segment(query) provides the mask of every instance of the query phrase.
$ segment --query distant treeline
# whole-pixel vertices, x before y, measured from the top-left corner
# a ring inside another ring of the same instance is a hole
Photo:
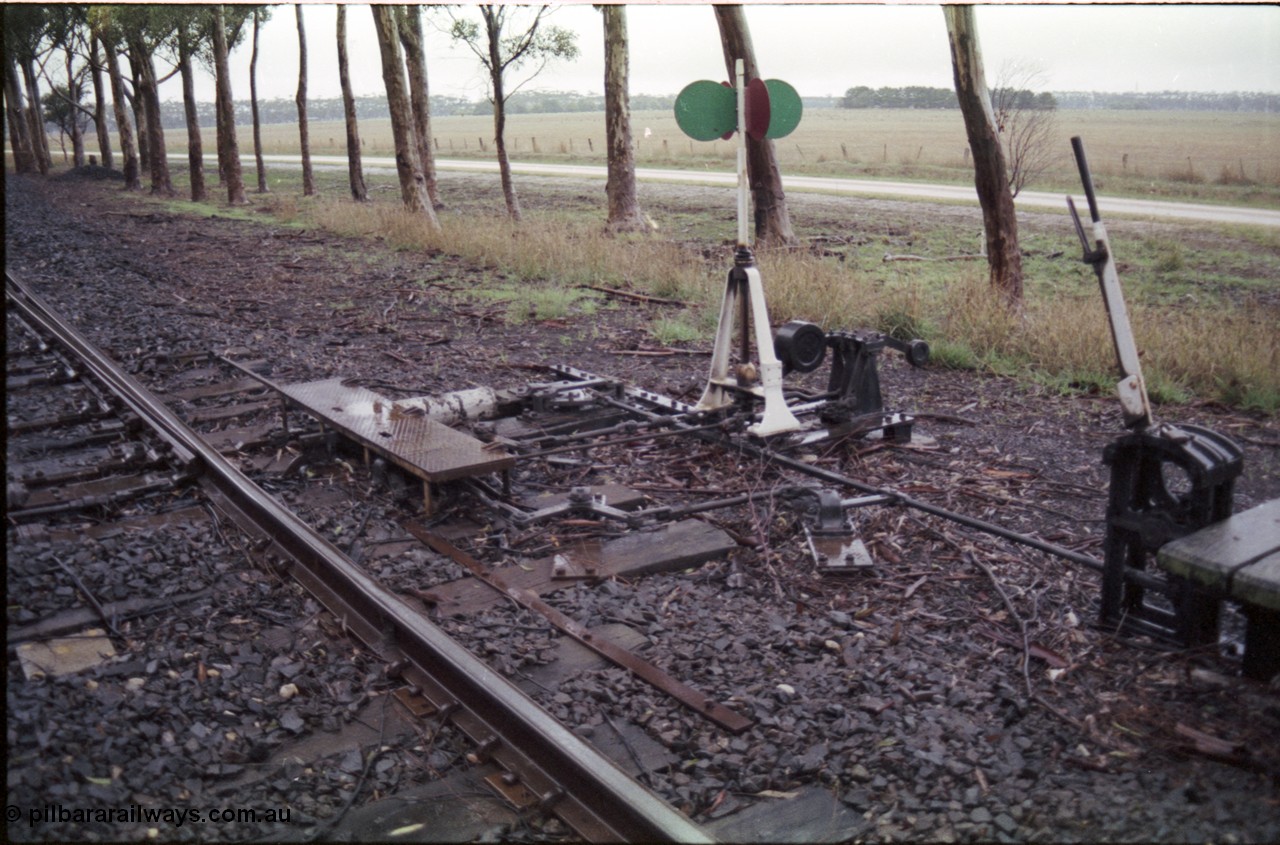
[[[604,95],[554,92],[521,92],[508,99],[507,114],[586,112],[604,112]],[[457,115],[492,115],[492,104],[485,99],[474,101],[453,96],[431,95],[430,110],[433,117]],[[297,108],[293,99],[259,100],[259,114],[264,124],[297,122]],[[308,99],[308,118],[312,121],[340,121],[344,119],[342,98]],[[385,96],[356,97],[357,119],[389,119],[389,111]],[[632,110],[673,110],[675,96],[632,95],[630,101]],[[162,102],[162,121],[166,129],[178,129],[186,126],[182,103],[177,101]],[[215,126],[214,103],[198,103],[198,115],[202,126]],[[236,100],[236,124],[248,124],[251,120],[250,102]]]
[[[1059,108],[1074,110],[1099,109],[1128,110],[1163,110],[1257,112],[1273,113],[1280,112],[1280,94],[1252,92],[1206,92],[1165,91],[1144,93],[1054,92]]]
[[[1210,93],[1168,91],[1153,93],[1046,92],[1017,91],[1023,108],[1228,111],[1280,113],[1280,94],[1244,92]],[[806,109],[849,108],[953,109],[958,107],[954,89],[917,86],[875,89],[860,86],[848,89],[843,97],[804,97],[803,102]],[[508,101],[508,114],[586,112],[604,112],[603,96],[554,91],[550,92],[520,92]],[[433,95],[430,102],[432,116],[491,115],[491,104],[486,100],[475,101],[457,97]],[[298,120],[294,100],[280,98],[258,102],[263,123],[288,123]],[[308,119],[315,121],[340,121],[344,118],[341,98],[308,99]],[[389,119],[385,96],[363,96],[356,99],[357,116],[362,119]],[[675,95],[632,95],[631,108],[637,111],[670,111],[674,106]],[[169,101],[161,104],[164,127],[175,130],[185,126],[181,102]],[[215,126],[214,104],[198,103],[198,114],[202,126]],[[247,125],[252,118],[248,101],[236,101],[236,123]]]
[[[1027,90],[1012,92],[1020,109],[1040,109],[1086,110],[1090,109],[1261,112],[1273,113],[1280,110],[1280,94],[1249,92],[1204,93],[1200,92],[1170,91],[1148,93],[1050,92],[1035,93]],[[934,109],[954,109],[959,107],[954,89],[917,86],[873,89],[864,85],[848,89],[838,103],[839,107],[853,109],[881,108]]]

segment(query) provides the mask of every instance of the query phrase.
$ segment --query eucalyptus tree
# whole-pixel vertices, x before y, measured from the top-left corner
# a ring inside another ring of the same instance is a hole
[[[404,75],[404,67],[394,10],[384,5],[371,5],[380,55],[383,77],[391,119],[396,155],[396,162],[403,204],[410,210],[423,215],[432,229],[439,230],[439,221],[426,193],[425,182],[414,133],[412,111]]]
[[[48,10],[42,6],[19,4],[6,4],[4,9],[5,37],[5,53],[13,62],[15,75],[20,72],[26,97],[27,107],[21,110],[21,116],[25,118],[33,162],[42,175],[48,173],[51,161],[41,107],[42,101],[36,64],[49,49],[46,37],[48,26]]]
[[[136,74],[137,84],[135,94],[145,116],[146,128],[144,142],[147,152],[151,184],[151,194],[174,195],[168,166],[166,146],[158,93],[159,79],[156,72],[155,55],[158,49],[173,36],[177,21],[166,6],[131,6],[117,6],[113,13],[118,20],[129,53],[130,63]]]
[[[92,37],[102,45],[112,96],[112,105],[124,163],[123,172],[126,190],[137,190],[141,189],[139,153],[127,105],[124,80],[119,63],[119,47],[122,41],[118,23],[113,13],[115,7],[94,6],[89,9],[88,20]]]
[[[207,195],[204,175],[203,154],[203,142],[199,123],[198,110],[194,87],[194,62],[198,58],[202,39],[208,29],[209,10],[205,7],[173,4],[165,8],[171,27],[171,41],[182,83],[184,115],[188,141],[188,165],[191,199],[197,202],[205,201]]]
[[[298,86],[295,100],[298,112],[302,167],[302,175],[304,195],[311,196],[315,194],[315,184],[311,160],[306,100],[307,94],[307,50],[303,12],[303,5],[299,2],[295,6],[299,47],[300,65]]]
[[[95,126],[103,167],[114,170],[114,157],[107,120],[106,95],[106,86],[103,80],[103,61],[100,55],[102,44],[91,28],[87,37],[88,57],[95,99],[94,116]],[[88,26],[86,13],[86,27]]]
[[[336,35],[339,77],[343,100],[350,189],[354,200],[364,202],[369,197],[363,175],[359,131],[354,98],[350,80],[347,46],[346,5],[337,5]]]
[[[758,243],[773,245],[793,244],[796,240],[789,215],[773,141],[769,139],[757,140],[748,136],[746,140],[748,176],[755,215],[755,236]],[[760,77],[754,48],[742,5],[715,5],[714,10],[720,33],[726,65],[730,80],[734,79],[736,60],[743,59],[745,76],[748,81]]]
[[[61,135],[70,136],[73,148],[73,162],[75,167],[82,167],[86,164],[84,133],[94,116],[93,110],[83,104],[85,84],[89,72],[85,34],[86,7],[68,4],[47,7],[45,35],[50,52],[41,67],[51,87],[44,100],[44,123],[53,123],[59,127]],[[56,81],[48,69],[49,62],[57,52],[61,53],[64,75],[62,82]]]
[[[72,161],[74,167],[83,167],[86,162],[83,135],[89,124],[91,112],[81,103],[82,92],[75,87],[60,83],[53,83],[42,104],[43,118],[46,125],[52,125],[58,128],[59,140],[64,162],[67,158],[66,138],[71,137],[73,146]]]
[[[220,4],[214,6],[211,22],[212,57],[215,69],[218,152],[220,167],[228,193],[228,202],[233,205],[246,205],[246,200],[236,135],[234,109],[228,60],[229,42],[228,32],[226,9]]]
[[[32,145],[30,124],[22,93],[18,84],[19,74],[11,52],[6,50],[3,57],[4,64],[3,75],[5,110],[10,143],[13,150],[15,168],[18,173],[29,173],[39,171]]]
[[[443,209],[443,204],[439,198],[434,155],[431,144],[429,94],[420,6],[404,5],[396,8],[397,30],[404,51],[415,134],[428,197],[434,209]]]
[[[629,86],[629,59],[625,7],[621,5],[597,6],[603,16],[605,69],[604,85],[607,158],[606,194],[608,207],[607,228],[614,231],[641,230],[645,228],[645,221],[638,202],[630,117]]]
[[[990,282],[1011,308],[1020,308],[1023,296],[1023,283],[1016,214],[1005,158],[989,92],[987,87],[973,6],[965,5],[943,6],[951,53],[955,86],[974,162],[975,184],[983,216]]]
[[[259,52],[259,35],[260,25],[270,16],[270,10],[261,6],[255,6],[252,10],[253,27],[252,32],[252,43],[250,63],[250,95],[253,139],[258,193],[269,193],[264,160],[261,135],[261,124],[257,91],[257,63]]]
[[[481,5],[477,7],[482,22],[452,16],[451,36],[469,47],[487,71],[490,101],[493,107],[495,148],[508,215],[517,222],[521,216],[505,143],[506,104],[509,97],[541,72],[550,61],[557,58],[571,60],[579,55],[575,33],[562,27],[541,25],[550,7],[521,7],[501,5]],[[523,80],[508,88],[506,73],[531,64],[535,66]],[[517,21],[525,12],[533,12],[532,20],[522,24]]]

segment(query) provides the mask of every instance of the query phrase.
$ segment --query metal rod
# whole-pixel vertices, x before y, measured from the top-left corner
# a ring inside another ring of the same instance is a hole
[[[749,247],[747,218],[748,210],[748,191],[745,104],[745,72],[743,59],[735,59],[735,80],[737,111],[737,132],[738,136],[737,155],[737,244],[742,247]]]
[[[731,443],[734,447],[819,479],[874,495],[888,497],[898,504],[916,509],[1068,560],[1099,572],[1104,570],[1103,562],[1095,558],[986,521],[967,516],[911,497],[896,491],[863,483],[833,471],[827,470],[781,454],[766,447],[742,439]],[[620,407],[628,408],[645,416],[664,416],[611,398],[605,400]],[[706,431],[696,431],[693,435],[724,445],[730,445],[727,437],[714,435]]]

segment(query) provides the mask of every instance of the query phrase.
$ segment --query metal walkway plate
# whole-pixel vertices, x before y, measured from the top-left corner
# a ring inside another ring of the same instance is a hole
[[[407,413],[386,397],[362,387],[344,385],[342,379],[333,379],[279,386],[285,396],[328,425],[427,482],[442,482],[511,469],[516,459],[500,449],[493,449],[470,435],[457,431],[422,414]]]

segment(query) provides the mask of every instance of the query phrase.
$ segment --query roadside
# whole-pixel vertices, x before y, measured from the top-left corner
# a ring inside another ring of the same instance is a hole
[[[977,205],[976,191],[971,187],[884,180],[850,179],[785,175],[783,180],[786,191],[947,202]],[[1099,199],[1105,216],[1124,215],[1153,220],[1183,220],[1280,228],[1280,210],[1274,210],[1104,196]],[[635,171],[639,181],[712,186],[736,186],[736,176],[732,171],[686,170],[640,167]],[[607,178],[606,167],[536,163],[513,161],[511,167],[514,174],[600,180]],[[1024,191],[1015,199],[1019,210],[1065,209],[1065,196],[1047,192]],[[457,172],[498,173],[497,162],[445,158],[435,160],[439,170]],[[394,158],[365,156],[362,160],[367,172],[395,175]],[[312,155],[313,166],[347,170],[347,159],[342,156]],[[300,157],[290,155],[264,155],[264,160],[273,164],[300,167]],[[186,162],[186,156],[169,155],[174,162]],[[241,156],[243,163],[253,165],[253,156]],[[206,162],[216,164],[216,156],[205,156]],[[1076,196],[1077,205],[1083,207],[1083,196]]]

